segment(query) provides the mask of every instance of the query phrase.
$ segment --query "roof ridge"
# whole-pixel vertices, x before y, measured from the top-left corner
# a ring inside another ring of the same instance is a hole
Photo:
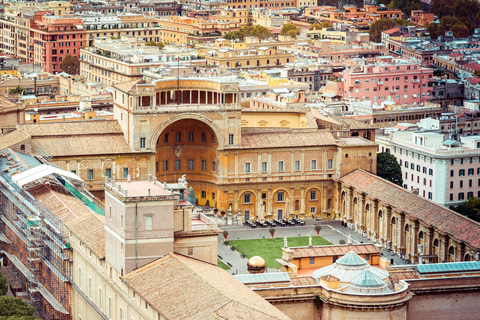
[[[215,309],[214,313],[215,312],[219,310],[228,304],[233,302],[243,306],[246,308],[250,309],[255,311],[266,315],[275,319],[281,319],[273,315],[267,313],[263,311],[252,307],[242,302],[235,300],[231,299],[225,303],[220,307],[216,309]],[[281,312],[283,311],[278,310]]]

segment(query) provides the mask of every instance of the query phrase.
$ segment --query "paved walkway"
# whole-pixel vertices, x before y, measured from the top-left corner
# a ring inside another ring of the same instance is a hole
[[[278,238],[304,236],[310,236],[314,237],[316,233],[313,226],[318,225],[323,226],[320,235],[334,244],[338,244],[341,239],[346,241],[350,233],[353,244],[366,243],[371,243],[370,239],[363,236],[355,231],[341,226],[341,221],[317,221],[308,219],[305,226],[294,226],[276,227],[275,237]],[[224,262],[230,264],[233,268],[227,271],[232,274],[243,274],[248,273],[247,268],[247,259],[241,257],[239,253],[235,251],[231,251],[230,247],[223,244],[223,236],[221,233],[218,238],[218,254]],[[229,231],[228,240],[258,239],[269,238],[268,228],[257,228],[253,229],[247,226],[241,225],[231,225],[229,226],[221,226],[220,229]],[[383,247],[381,251],[383,256],[389,259],[393,259],[395,264],[399,265],[408,264],[408,262],[393,254],[388,250]],[[282,253],[281,248],[278,248],[278,257],[281,258]],[[270,269],[269,267],[268,272],[279,272],[279,269]],[[306,242],[305,246],[309,245]]]

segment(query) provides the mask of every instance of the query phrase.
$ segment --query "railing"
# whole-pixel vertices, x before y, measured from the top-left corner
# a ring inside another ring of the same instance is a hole
[[[180,105],[174,104],[163,105],[157,106],[138,106],[135,111],[175,111],[180,110],[185,111],[185,109],[194,110],[210,109],[227,108],[233,108],[237,107],[237,104],[231,103],[224,103],[226,104],[219,103],[214,104],[178,104]]]
[[[202,213],[196,212],[198,213],[192,213],[192,229],[193,231],[202,230],[218,229],[218,224],[214,221]],[[193,220],[199,220],[203,222],[194,223]]]
[[[96,200],[93,200],[89,198],[80,192],[68,181],[63,179],[59,179],[70,192],[71,192],[91,209],[98,214],[103,216],[104,214],[104,208],[100,205],[96,203]]]

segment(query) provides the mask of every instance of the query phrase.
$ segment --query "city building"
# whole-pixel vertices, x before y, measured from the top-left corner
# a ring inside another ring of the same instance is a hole
[[[413,24],[418,27],[425,27],[430,23],[434,21],[434,14],[425,12],[422,10],[413,10],[411,11],[410,22]]]

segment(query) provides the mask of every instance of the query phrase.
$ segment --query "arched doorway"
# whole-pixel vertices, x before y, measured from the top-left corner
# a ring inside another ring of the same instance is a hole
[[[455,248],[452,246],[449,247],[449,251],[448,254],[449,252],[448,262],[455,262]]]
[[[468,254],[466,254],[464,258],[464,261],[471,261],[471,256]]]
[[[218,150],[220,142],[218,136],[211,126],[205,122],[195,119],[184,118],[170,123],[163,129],[159,135],[156,145],[156,175],[159,181],[177,182],[184,174],[189,185],[193,187],[194,192],[200,206],[210,205],[212,208],[218,200],[218,193],[217,184],[219,165],[219,155]]]

